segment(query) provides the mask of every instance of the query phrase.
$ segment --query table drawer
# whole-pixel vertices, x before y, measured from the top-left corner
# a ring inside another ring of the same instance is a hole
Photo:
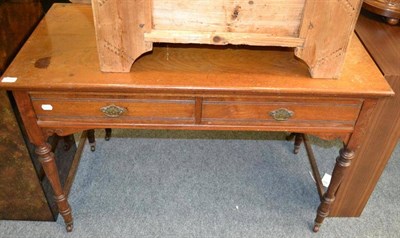
[[[149,96],[129,94],[80,94],[75,94],[61,93],[57,94],[37,93],[31,93],[31,98],[35,112],[39,120],[44,121],[68,121],[89,122],[93,121],[97,122],[104,122],[163,123],[194,123],[194,114],[195,102],[194,98],[166,97]]]
[[[245,125],[280,126],[289,127],[287,126],[300,127],[336,127],[340,126],[353,127],[359,114],[362,104],[361,100],[332,100],[317,101],[310,99],[300,99],[290,98],[286,99],[266,98],[259,99],[245,98],[211,98],[203,100],[202,117],[202,123],[212,125]]]

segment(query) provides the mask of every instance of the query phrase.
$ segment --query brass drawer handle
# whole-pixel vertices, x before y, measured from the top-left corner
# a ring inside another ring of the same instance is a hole
[[[285,108],[281,108],[270,112],[269,115],[274,119],[277,121],[286,121],[291,118],[294,114],[294,112],[289,110]]]
[[[127,109],[122,107],[117,106],[113,104],[111,105],[110,105],[100,108],[100,112],[101,111],[108,117],[110,117],[115,118],[120,116],[127,111]]]

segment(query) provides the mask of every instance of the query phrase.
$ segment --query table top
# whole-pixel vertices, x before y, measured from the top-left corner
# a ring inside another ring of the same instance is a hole
[[[400,76],[400,25],[392,26],[382,21],[381,16],[371,13],[365,10],[363,10],[358,20],[356,27],[356,33],[361,38],[363,43],[366,47],[373,57],[376,63],[382,71],[385,76]]]
[[[387,96],[394,94],[381,73],[360,42],[358,38],[354,36],[349,47],[341,77],[337,79],[314,79],[310,77],[306,65],[295,57],[291,48],[278,48],[234,46],[217,46],[166,44],[157,45],[152,52],[143,56],[134,63],[130,73],[100,73],[91,7],[86,5],[62,4],[55,4],[38,26],[5,73],[3,77],[18,77],[15,83],[0,83],[0,88],[11,90],[39,90],[131,92],[158,91],[199,93],[203,92],[236,93],[246,92],[278,95],[312,95],[358,97],[362,96],[373,97]]]

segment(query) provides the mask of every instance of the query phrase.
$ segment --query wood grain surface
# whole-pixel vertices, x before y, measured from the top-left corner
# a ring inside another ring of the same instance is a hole
[[[255,93],[276,94],[279,87],[279,93],[295,95],[306,95],[312,92],[315,95],[335,96],[346,95],[355,97],[365,95],[373,96],[390,95],[390,87],[383,79],[382,75],[357,38],[354,37],[343,69],[342,76],[337,80],[324,80],[310,78],[305,64],[295,59],[291,51],[280,48],[264,48],[228,47],[224,48],[204,47],[189,45],[174,46],[169,44],[156,47],[153,52],[140,58],[134,65],[131,73],[100,73],[91,9],[85,5],[70,7],[60,4],[55,6],[27,43],[19,53],[14,62],[4,75],[10,77],[18,75],[18,80],[13,84],[0,83],[0,87],[7,89],[18,89],[47,90],[51,81],[51,90],[74,91],[82,91],[90,89],[97,91],[117,91],[121,92],[144,91],[161,91],[167,89],[173,89],[180,92],[201,92],[205,90],[224,93],[237,93],[249,91]],[[25,65],[24,69],[12,65]],[[45,64],[39,64],[42,60]]]
[[[307,64],[312,78],[339,78],[341,72],[348,47],[361,6],[362,0],[329,0],[325,1],[315,0],[289,0],[285,1],[269,0],[264,1],[230,0],[218,0],[208,1],[204,0],[180,1],[163,0],[135,1],[94,0],[93,4],[97,42],[99,47],[100,69],[104,72],[129,72],[131,64],[142,54],[151,50],[151,45],[158,42],[207,44],[216,45],[238,45],[285,46],[295,47],[295,54]]]

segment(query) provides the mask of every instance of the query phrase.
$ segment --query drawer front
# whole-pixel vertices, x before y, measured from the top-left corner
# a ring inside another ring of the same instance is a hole
[[[217,125],[254,125],[284,127],[292,126],[295,127],[349,127],[353,127],[358,117],[362,104],[362,100],[335,100],[315,101],[311,99],[281,99],[277,100],[272,98],[260,99],[250,99],[246,98],[240,99],[210,98],[203,101],[202,120],[202,124]]]
[[[31,93],[31,98],[35,112],[40,121],[58,121],[97,122],[146,123],[159,123],[163,124],[176,123],[194,123],[194,116],[195,100],[190,98],[145,96],[135,95],[91,94],[87,95],[83,94],[59,94]]]

